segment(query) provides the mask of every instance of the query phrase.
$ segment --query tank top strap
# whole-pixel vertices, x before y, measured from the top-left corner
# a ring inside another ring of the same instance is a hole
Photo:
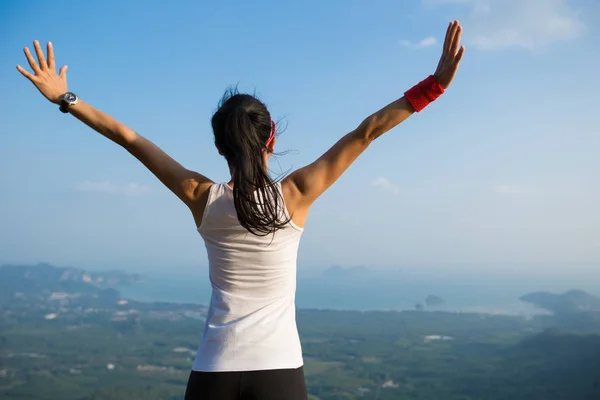
[[[206,209],[210,208],[210,205],[217,199],[222,196],[225,188],[223,187],[224,183],[215,183],[209,188],[209,192],[206,205]]]
[[[227,185],[227,183],[214,183],[210,186],[208,195],[207,202],[204,208],[204,211],[201,223],[198,227],[199,231],[204,224],[205,226],[205,221],[206,221],[210,212],[212,204],[220,197],[223,195],[226,189],[223,185]]]

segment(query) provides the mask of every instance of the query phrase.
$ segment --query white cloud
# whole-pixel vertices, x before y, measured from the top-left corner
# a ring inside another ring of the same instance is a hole
[[[381,190],[394,194],[399,194],[400,192],[400,187],[392,183],[389,179],[382,177],[378,177],[371,182],[372,186],[373,186],[380,189]]]
[[[79,191],[88,192],[92,192],[126,196],[140,196],[150,194],[153,190],[148,186],[135,183],[130,183],[122,185],[119,185],[112,182],[104,181],[84,181],[76,184],[75,189]]]
[[[414,48],[423,48],[427,47],[434,46],[437,42],[436,38],[432,36],[422,39],[420,42],[414,43],[408,40],[401,40],[400,43],[402,46]]]
[[[572,0],[422,0],[423,4],[430,7],[435,7],[444,4],[451,4],[466,10],[464,17],[460,19],[465,28],[464,38],[466,43],[482,50],[496,50],[510,48],[521,48],[529,50],[536,50],[558,42],[570,40],[581,36],[585,30],[585,26],[580,17],[581,12],[572,6]]]

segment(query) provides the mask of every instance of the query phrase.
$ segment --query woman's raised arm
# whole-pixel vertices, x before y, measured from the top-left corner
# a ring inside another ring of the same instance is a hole
[[[312,163],[291,173],[284,181],[288,205],[295,216],[295,222],[302,224],[309,206],[340,177],[374,140],[410,117],[413,113],[421,110],[449,87],[455,76],[464,52],[464,46],[460,46],[462,28],[457,20],[450,23],[447,30],[441,58],[434,74],[405,93],[405,95],[368,117],[353,131],[344,136],[320,157]]]
[[[37,63],[28,48],[24,49],[27,60],[34,74],[17,65],[19,72],[31,81],[35,86],[49,101],[60,106],[61,110],[69,113],[96,131],[124,148],[134,156],[152,172],[159,180],[188,206],[192,207],[211,185],[212,181],[200,174],[186,169],[152,142],[110,116],[79,99],[67,91],[67,67],[63,66],[57,75],[52,43],[47,43],[47,61],[38,41],[34,41],[34,47],[38,60]]]

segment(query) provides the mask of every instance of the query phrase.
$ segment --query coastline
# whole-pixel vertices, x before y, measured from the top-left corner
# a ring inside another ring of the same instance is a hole
[[[298,284],[296,303],[298,310],[320,310],[374,312],[395,312],[416,311],[415,306],[431,292],[444,293],[440,296],[446,301],[442,305],[426,308],[420,311],[428,312],[470,313],[492,315],[502,315],[528,318],[538,315],[548,315],[550,312],[519,300],[521,292],[512,292],[502,296],[489,296],[483,300],[476,292],[469,295],[433,286],[421,288],[411,289],[412,293],[403,292],[371,293],[359,287],[354,288],[360,295],[348,296],[349,289],[342,289],[338,292],[324,291],[323,288],[311,281],[300,280]],[[116,287],[124,298],[142,302],[162,302],[176,304],[192,304],[207,305],[210,301],[211,288],[207,278],[200,282],[179,278],[168,279],[149,277],[134,285]],[[397,307],[389,307],[394,303]]]

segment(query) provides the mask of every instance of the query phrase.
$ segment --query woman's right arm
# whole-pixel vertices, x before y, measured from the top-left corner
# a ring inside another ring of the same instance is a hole
[[[185,168],[155,144],[149,140],[107,114],[80,100],[76,103],[68,107],[68,112],[79,120],[110,140],[121,146],[134,156],[170,190],[193,211],[198,208],[203,211],[203,207],[197,207],[199,200],[203,198],[212,183],[209,179],[200,174]],[[28,48],[24,49],[27,60],[34,74],[17,65],[17,69],[36,86],[39,91],[50,101],[56,104],[60,104],[60,97],[67,92],[66,65],[61,68],[59,74],[56,73],[54,54],[52,44],[48,43],[46,59],[38,41],[34,41],[34,48],[39,62],[36,62]]]
[[[294,222],[303,225],[309,206],[335,182],[373,141],[405,120],[413,114],[415,110],[406,97],[401,97],[365,119],[356,129],[343,137],[332,147],[314,162],[291,173],[283,182],[286,196],[286,203],[293,215]],[[464,46],[460,46],[462,28],[457,20],[448,26],[442,56],[434,75],[441,86],[445,89],[450,85],[455,75],[464,52]]]
[[[105,113],[80,100],[77,104],[69,107],[69,113],[88,126],[125,149],[146,167],[164,185],[192,210],[197,209],[196,205],[213,182],[206,177],[196,172],[187,169],[171,157],[156,144],[127,126]]]

